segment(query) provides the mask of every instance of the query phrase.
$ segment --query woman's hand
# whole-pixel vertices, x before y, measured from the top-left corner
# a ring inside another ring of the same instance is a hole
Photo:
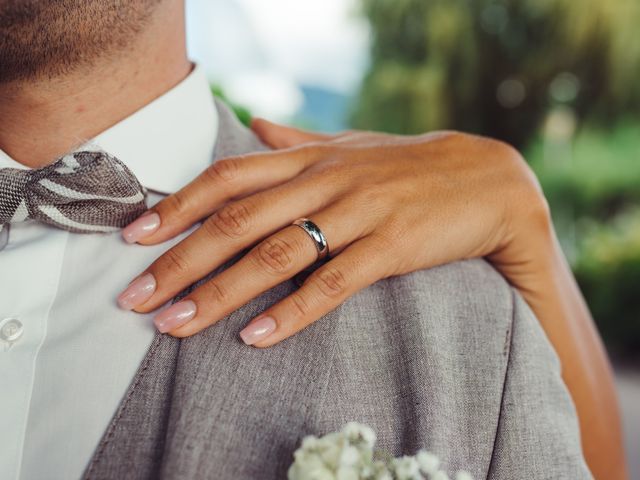
[[[587,308],[556,239],[545,200],[532,173],[518,153],[501,142],[448,131],[410,138],[370,133],[351,133],[335,137],[319,136],[257,120],[252,128],[263,140],[278,151],[218,161],[187,187],[164,200],[122,232],[126,241],[153,244],[167,240],[203,219],[201,227],[161,257],[120,298],[121,306],[141,312],[152,311],[239,252],[253,246],[241,260],[156,317],[158,329],[178,337],[189,336],[213,324],[260,293],[297,274],[316,260],[316,248],[306,232],[290,223],[301,217],[310,217],[326,234],[333,258],[310,275],[301,288],[251,321],[240,334],[246,343],[266,348],[294,334],[343,302],[349,296],[380,279],[467,258],[484,256],[517,288],[530,305],[560,357],[565,380],[578,412],[585,456],[595,478],[627,479],[619,416],[613,379],[607,358]]]
[[[165,253],[147,269],[141,282],[121,298],[121,305],[139,312],[152,311],[244,249],[254,247],[239,261],[157,316],[156,325],[162,331],[178,337],[190,336],[211,325],[265,291],[294,276],[316,261],[317,251],[307,233],[290,223],[301,217],[308,217],[321,228],[328,241],[332,258],[310,275],[299,289],[252,320],[240,335],[246,343],[265,348],[289,337],[337,307],[354,293],[381,279],[468,258],[492,255],[493,262],[507,270],[511,281],[516,284],[540,267],[528,253],[534,249],[533,244],[547,242],[550,222],[546,205],[535,178],[519,154],[503,143],[479,137],[450,132],[407,137],[368,133],[350,133],[335,137],[318,136],[259,121],[254,124],[255,131],[272,147],[284,150],[221,160],[213,165],[187,187],[157,204],[151,211],[122,232],[126,240],[148,245],[165,241],[202,220],[202,225],[191,235]]]

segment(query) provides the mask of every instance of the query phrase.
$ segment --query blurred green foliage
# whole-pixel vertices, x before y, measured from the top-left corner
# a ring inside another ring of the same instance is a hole
[[[609,129],[584,127],[568,146],[568,151],[553,152],[554,143],[538,139],[524,153],[538,177],[551,207],[561,240],[572,262],[576,276],[600,330],[610,349],[620,355],[640,355],[640,124],[624,121]]]
[[[554,152],[554,143],[539,137],[529,145],[524,153],[544,188],[545,194],[552,206],[570,205],[576,218],[590,217],[601,221],[605,221],[630,205],[636,204],[640,205],[640,123],[619,122],[614,128],[606,130],[589,126],[580,130],[571,143],[566,151]]]
[[[635,208],[616,216],[610,223],[604,224],[594,222],[587,227],[581,243],[581,253],[575,265],[574,270],[600,330],[611,349],[619,354],[638,357],[640,352],[640,208]]]
[[[356,103],[353,119],[353,127],[409,134],[439,129],[458,129],[503,139],[522,149],[539,178],[551,206],[559,235],[607,345],[621,353],[640,352],[640,81],[640,0],[360,0],[362,12],[370,22],[372,37],[371,64]]]
[[[371,25],[373,41],[371,67],[365,79],[353,120],[355,127],[401,133],[416,133],[435,129],[452,128],[489,135],[522,147],[535,133],[550,105],[560,103],[571,104],[580,118],[591,117],[605,123],[622,112],[640,112],[640,82],[635,78],[640,70],[640,42],[637,35],[640,18],[640,1],[634,0],[361,0],[363,10]]]

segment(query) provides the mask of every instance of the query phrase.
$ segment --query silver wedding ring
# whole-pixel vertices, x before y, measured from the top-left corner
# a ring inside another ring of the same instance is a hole
[[[317,261],[320,261],[327,257],[329,253],[328,243],[325,236],[316,224],[307,218],[301,218],[292,223],[297,226],[301,228],[310,236],[314,243],[318,254]]]

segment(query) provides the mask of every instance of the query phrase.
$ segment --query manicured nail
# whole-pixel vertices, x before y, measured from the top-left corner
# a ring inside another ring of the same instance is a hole
[[[166,310],[160,313],[155,317],[154,322],[158,330],[162,333],[166,333],[187,323],[195,316],[197,309],[196,304],[192,301],[188,300],[179,302],[173,305]]]
[[[122,230],[122,236],[127,243],[132,244],[154,233],[160,226],[160,216],[156,213],[151,213],[147,214],[144,214]]]
[[[276,328],[276,323],[274,319],[270,317],[262,317],[252,322],[240,332],[240,337],[246,345],[252,345],[266,338],[274,332]]]
[[[147,301],[152,296],[156,289],[157,284],[153,274],[148,273],[134,280],[117,298],[118,305],[125,310],[131,310]]]

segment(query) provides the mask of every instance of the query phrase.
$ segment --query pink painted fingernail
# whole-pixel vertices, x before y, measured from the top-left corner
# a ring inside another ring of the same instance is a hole
[[[162,333],[166,333],[187,323],[195,316],[197,309],[196,304],[192,301],[188,300],[179,302],[173,305],[166,310],[160,313],[154,318],[154,322],[158,330]]]
[[[276,323],[274,319],[270,317],[262,317],[252,322],[240,332],[240,337],[246,345],[252,345],[266,338],[274,332],[276,328]]]
[[[134,280],[117,298],[118,305],[125,310],[131,310],[147,301],[152,296],[156,289],[157,284],[153,274],[148,273]]]
[[[132,244],[154,233],[160,226],[160,216],[156,213],[147,213],[149,214],[144,214],[122,230],[122,236],[127,243]]]

